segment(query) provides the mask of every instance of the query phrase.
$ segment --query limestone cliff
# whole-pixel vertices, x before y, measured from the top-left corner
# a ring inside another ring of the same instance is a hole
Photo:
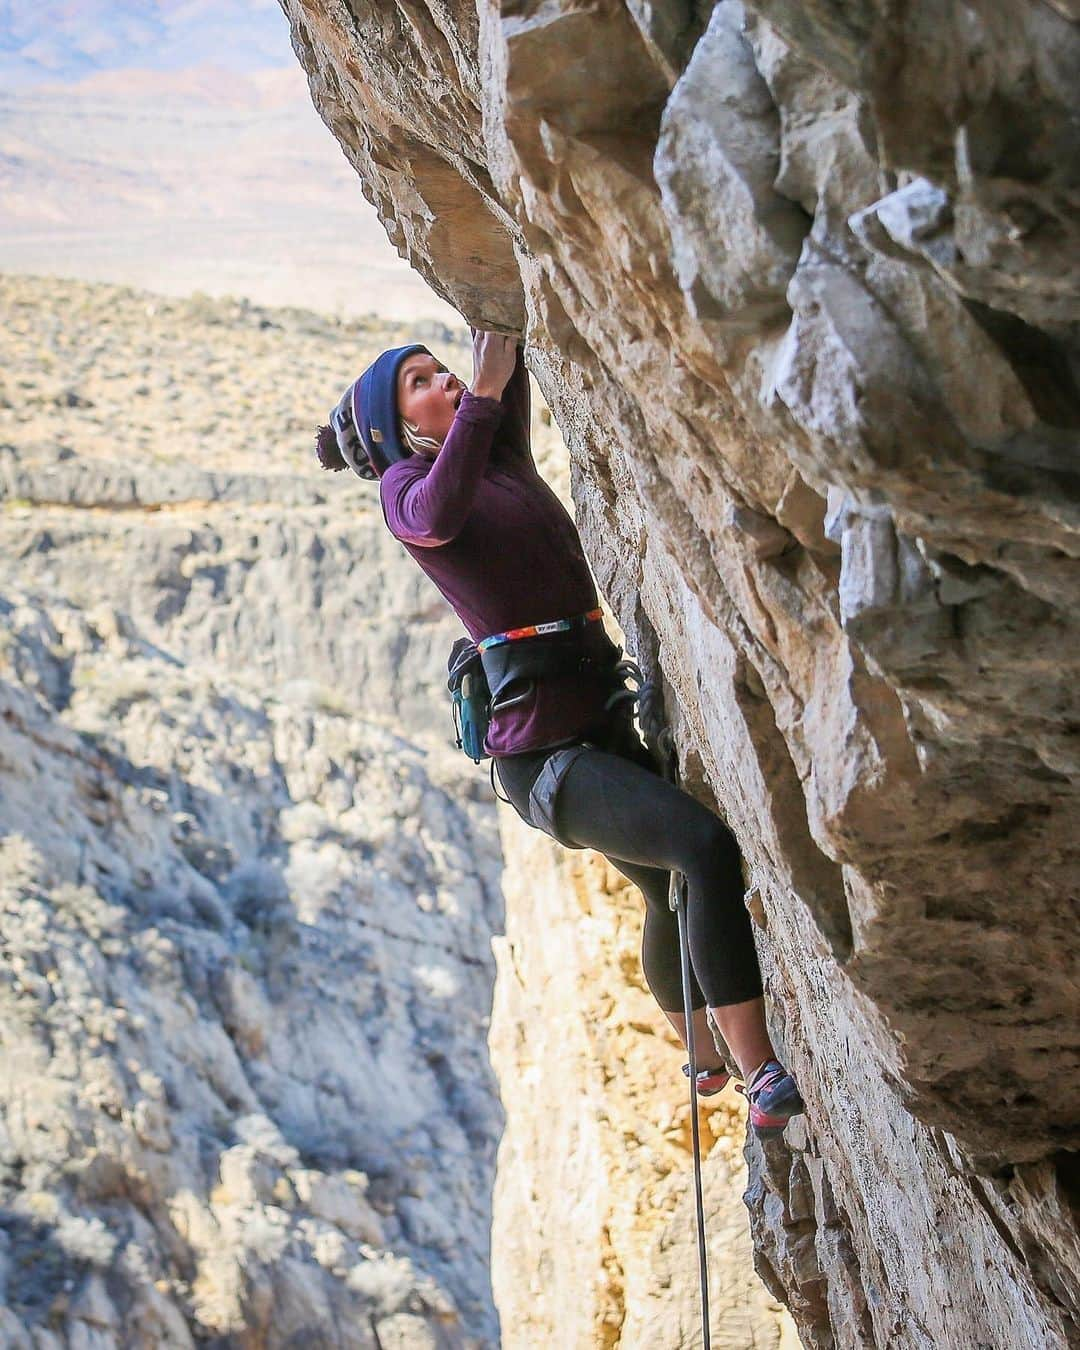
[[[373,6],[364,0],[283,0],[318,109],[340,140],[399,250],[472,322],[528,334],[533,369],[572,448],[575,499],[593,563],[632,646],[669,681],[687,780],[721,807],[747,856],[775,1027],[808,1098],[807,1116],[780,1145],[752,1152],[751,1210],[760,1273],[792,1309],[807,1345],[1046,1347],[1080,1336],[1076,879],[1076,383],[1077,131],[1080,42],[1073,0],[996,0],[928,5],[660,0],[455,0]]]

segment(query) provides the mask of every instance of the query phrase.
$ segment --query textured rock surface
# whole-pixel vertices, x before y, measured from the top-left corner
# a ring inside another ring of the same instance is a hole
[[[102,606],[91,619],[60,603],[46,607],[7,592],[0,720],[5,835],[0,845],[3,1062],[0,1146],[0,1316],[5,1345],[190,1345],[211,1334],[249,1345],[459,1346],[494,1328],[486,1287],[491,1170],[501,1117],[482,1042],[492,978],[488,925],[499,921],[498,858],[485,807],[469,803],[455,765],[441,765],[389,733],[299,697],[267,699],[149,648]],[[63,1332],[62,1341],[30,1340],[34,1327]]]
[[[573,449],[575,497],[595,568],[633,645],[663,668],[680,713],[686,774],[729,818],[747,855],[777,1034],[805,1086],[809,1114],[783,1145],[753,1156],[752,1213],[761,1273],[793,1308],[807,1344],[1045,1346],[1080,1336],[1076,1214],[1080,1107],[1076,895],[1076,332],[1078,31],[1070,4],[930,5],[600,0],[373,5],[357,0],[283,0],[317,105],[356,166],[398,249],[471,321],[529,333],[534,371]]]

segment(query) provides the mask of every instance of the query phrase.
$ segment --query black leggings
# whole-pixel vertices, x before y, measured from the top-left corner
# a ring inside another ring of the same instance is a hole
[[[561,837],[577,846],[597,849],[642,892],[646,905],[641,957],[645,978],[662,1011],[683,1012],[677,917],[669,908],[670,870],[682,871],[688,882],[687,920],[690,951],[692,1007],[718,1007],[760,997],[762,986],[749,915],[746,911],[739,850],[731,832],[716,815],[658,774],[650,755],[626,718],[614,717],[611,723],[580,738],[604,749],[587,750],[573,762],[558,792],[555,819]],[[518,813],[528,820],[528,795],[551,750],[499,757],[496,762],[501,784]]]

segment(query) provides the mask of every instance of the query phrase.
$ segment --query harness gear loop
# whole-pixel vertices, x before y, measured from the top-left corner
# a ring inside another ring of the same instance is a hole
[[[677,915],[686,1038],[689,1064],[692,1147],[693,1153],[700,1289],[701,1294],[703,1350],[711,1350],[706,1238],[702,1188],[697,1083],[697,1064],[690,982],[689,948],[686,909],[686,879],[681,873],[672,870],[669,891],[669,907]],[[670,727],[665,727],[659,739],[658,746],[664,759],[666,778],[676,786],[678,778],[677,759]]]
[[[636,688],[619,687],[609,696],[604,705],[605,711],[609,711],[621,702],[637,703],[644,680],[643,674],[638,663],[627,657],[614,667],[612,674],[623,686],[628,679],[636,682]]]

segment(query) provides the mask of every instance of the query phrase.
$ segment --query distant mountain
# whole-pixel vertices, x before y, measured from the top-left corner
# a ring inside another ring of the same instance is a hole
[[[213,60],[231,71],[244,72],[290,65],[294,59],[290,48],[288,25],[276,0],[0,0],[0,87],[9,93],[44,83],[74,82],[99,72],[133,67],[170,72]]]
[[[169,70],[142,68],[125,68],[96,71],[73,82],[49,81],[24,90],[14,96],[15,100],[33,100],[39,95],[63,95],[73,99],[102,102],[133,103],[152,100],[159,104],[182,102],[208,107],[245,109],[250,112],[300,106],[313,112],[305,74],[297,61],[288,66],[241,72],[216,63]]]
[[[349,316],[371,312],[405,321],[423,316],[458,323],[458,317],[396,255],[343,154],[311,104],[303,72],[290,47],[288,23],[273,0],[0,0],[0,270],[124,283],[173,294],[235,294],[265,304],[296,304]]]

